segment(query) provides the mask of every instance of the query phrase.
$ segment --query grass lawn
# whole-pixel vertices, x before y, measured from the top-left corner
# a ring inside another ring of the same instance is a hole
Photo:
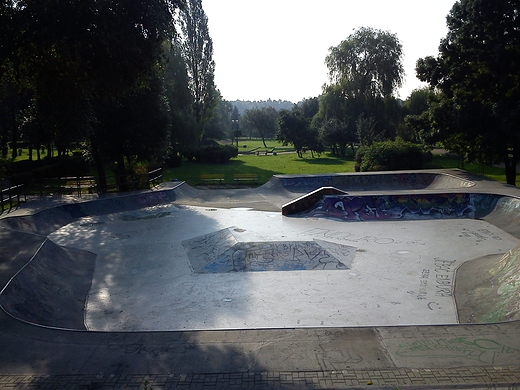
[[[275,155],[271,154],[260,154],[240,155],[226,164],[217,165],[213,164],[202,164],[194,162],[183,162],[182,166],[177,168],[171,168],[163,170],[163,177],[165,181],[170,181],[174,178],[178,180],[185,181],[191,185],[196,185],[201,183],[200,175],[205,174],[223,174],[225,178],[225,183],[233,183],[233,174],[257,174],[258,178],[257,184],[262,184],[266,182],[275,174],[321,174],[343,172],[354,172],[354,163],[352,160],[342,159],[324,154],[319,157],[312,158],[310,152],[304,154],[304,158],[299,158],[296,153],[283,153]]]

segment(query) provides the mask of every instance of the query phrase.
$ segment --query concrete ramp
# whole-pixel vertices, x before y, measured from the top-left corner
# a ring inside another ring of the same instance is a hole
[[[490,255],[464,263],[458,270],[455,288],[455,295],[460,323],[487,323],[520,320],[520,244],[503,255]]]
[[[96,216],[139,209],[158,205],[168,203],[175,201],[177,196],[175,188],[161,191],[135,193],[122,196],[109,196],[90,201],[60,205],[40,211],[32,215],[13,217],[7,217],[0,220],[0,226],[6,227],[10,229],[36,234],[47,235],[64,226],[80,218],[88,216]]]
[[[303,193],[310,192],[322,187],[335,187],[344,191],[352,192],[355,191],[376,191],[399,190],[406,191],[412,190],[465,189],[475,186],[474,182],[446,173],[438,172],[416,171],[408,171],[404,172],[382,172],[360,173],[337,174],[323,175],[275,175],[267,185],[272,188],[281,187],[286,190],[295,193]]]
[[[294,214],[305,211],[322,199],[326,195],[347,195],[347,193],[334,187],[322,187],[283,205],[282,206],[282,215],[287,215]]]
[[[0,294],[0,305],[2,309],[12,316],[20,320],[31,323],[56,328],[80,330],[86,330],[84,323],[86,300],[91,285],[95,264],[96,254],[77,249],[60,247],[49,240],[44,240],[40,245],[28,263],[21,268],[3,289]],[[25,235],[30,239],[33,235]],[[20,232],[14,234],[19,236]]]

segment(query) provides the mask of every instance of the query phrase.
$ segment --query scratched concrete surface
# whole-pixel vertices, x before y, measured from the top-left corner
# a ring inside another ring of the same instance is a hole
[[[60,245],[80,248],[97,254],[96,265],[86,309],[87,329],[104,331],[203,330],[269,328],[370,326],[393,325],[453,324],[458,322],[453,292],[455,270],[464,262],[490,254],[503,254],[513,247],[517,239],[485,221],[464,219],[353,223],[325,219],[287,218],[278,213],[238,209],[223,209],[174,205],[155,206],[131,212],[79,219],[49,235],[50,240]],[[222,254],[235,243],[273,243],[264,249],[258,244],[249,249],[243,262],[281,263],[282,270],[259,272],[227,272],[209,263],[206,272],[201,267],[194,273],[195,260],[206,262]],[[302,245],[308,242],[321,242],[343,246],[335,247],[345,267],[326,267],[327,253]],[[190,260],[185,245],[201,248]],[[302,262],[312,260],[316,262],[307,269],[302,269]]]

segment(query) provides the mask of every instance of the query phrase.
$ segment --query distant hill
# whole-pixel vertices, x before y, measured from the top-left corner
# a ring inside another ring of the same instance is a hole
[[[250,109],[268,107],[272,107],[279,111],[283,109],[289,110],[293,108],[294,103],[289,101],[283,100],[272,100],[270,99],[266,101],[241,101],[243,100],[230,101],[233,107],[236,106],[240,114],[243,114],[246,110]]]

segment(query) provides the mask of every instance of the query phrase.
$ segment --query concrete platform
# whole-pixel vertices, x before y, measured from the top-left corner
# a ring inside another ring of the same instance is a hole
[[[129,378],[144,386],[147,378],[155,388],[218,386],[222,387],[339,388],[365,385],[391,388],[407,386],[510,386],[520,381],[520,328],[518,320],[519,190],[458,171],[412,172],[317,176],[279,176],[257,189],[223,190],[198,190],[181,183],[169,183],[154,191],[82,201],[59,199],[49,208],[35,201],[0,219],[1,304],[0,341],[6,354],[0,355],[0,375],[14,383],[56,386],[61,380],[69,388],[79,388],[81,382],[100,388],[130,386]],[[297,216],[281,216],[281,205],[323,186],[333,186],[349,193],[346,198],[327,198]],[[479,301],[493,297],[493,305],[479,305]]]

